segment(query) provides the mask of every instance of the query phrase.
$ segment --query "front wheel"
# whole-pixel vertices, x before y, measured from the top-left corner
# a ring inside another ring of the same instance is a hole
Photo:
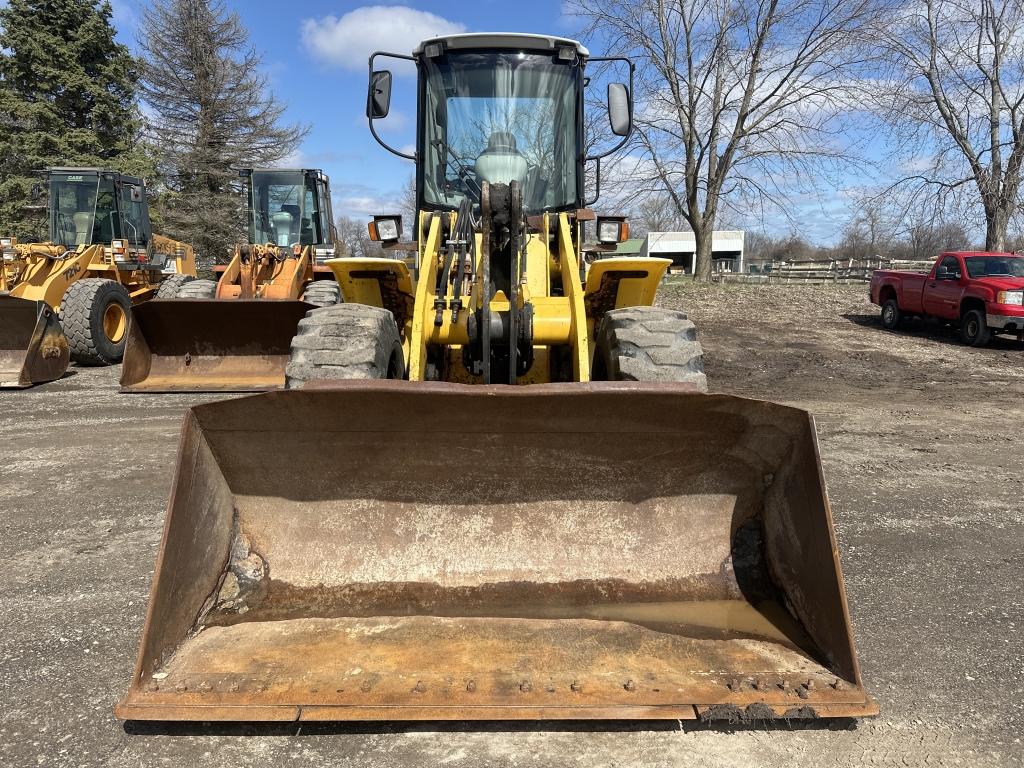
[[[894,330],[898,328],[902,320],[902,314],[897,300],[892,298],[885,301],[881,309],[881,323],[885,329]]]
[[[694,325],[683,312],[654,307],[634,307],[606,312],[597,331],[595,357],[592,372],[592,380],[627,381],[669,381],[690,383],[703,392],[707,392],[707,380],[704,371],[702,346],[698,341]]]
[[[988,344],[991,338],[991,332],[987,325],[986,315],[984,311],[979,309],[973,309],[966,312],[961,319],[960,335],[963,342],[971,347],[982,347]]]
[[[286,370],[286,389],[300,389],[310,380],[391,379],[402,379],[406,376],[403,350],[397,325],[391,312],[385,309],[367,305],[342,303],[309,311],[299,323],[298,332],[292,340],[289,360]]]
[[[336,305],[342,302],[342,298],[339,284],[334,280],[318,280],[310,283],[306,288],[302,296],[302,300],[318,307],[323,307]]]
[[[177,297],[179,292],[186,284],[195,280],[194,276],[182,274],[172,274],[164,277],[161,281],[156,291],[155,298],[160,299],[172,299]]]
[[[217,282],[213,280],[205,279],[196,279],[187,282],[180,286],[174,298],[185,299],[198,299],[211,300],[216,298]]]
[[[86,278],[72,284],[63,296],[60,311],[60,321],[69,343],[72,359],[77,363],[85,365],[112,365],[121,361],[126,343],[128,319],[131,311],[131,298],[126,288],[114,280],[95,278]]]

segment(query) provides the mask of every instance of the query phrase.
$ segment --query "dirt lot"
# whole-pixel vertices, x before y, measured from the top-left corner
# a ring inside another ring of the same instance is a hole
[[[1021,765],[1024,718],[1024,573],[1020,558],[1024,532],[1024,453],[1019,429],[1024,409],[1024,349],[1008,340],[979,351],[960,346],[951,330],[921,324],[897,335],[881,330],[861,288],[671,286],[662,293],[665,305],[687,308],[701,330],[713,390],[789,403],[810,410],[817,420],[864,677],[883,714],[871,721],[763,729],[668,723],[397,725],[293,727],[121,725],[110,712],[131,674],[160,532],[181,415],[186,406],[209,398],[190,396],[121,396],[116,393],[117,369],[77,369],[62,381],[29,391],[0,393],[2,500],[0,506],[0,652],[0,766],[127,766],[424,765],[488,766],[821,765]]]

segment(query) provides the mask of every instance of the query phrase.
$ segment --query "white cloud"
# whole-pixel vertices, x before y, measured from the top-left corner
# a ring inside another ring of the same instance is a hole
[[[363,184],[342,184],[333,197],[333,209],[336,216],[347,216],[360,220],[375,215],[401,211],[401,194],[396,191],[386,193]]]
[[[465,26],[428,12],[401,6],[372,5],[354,9],[339,18],[331,15],[318,19],[306,19],[302,25],[302,39],[317,57],[330,64],[353,70],[366,69],[369,54],[379,50],[409,55],[419,42],[430,37],[460,33],[466,30]]]

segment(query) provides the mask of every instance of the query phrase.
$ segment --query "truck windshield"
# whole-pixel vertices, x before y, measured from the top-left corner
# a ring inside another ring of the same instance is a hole
[[[320,226],[315,190],[311,178],[307,183],[306,174],[300,171],[257,171],[252,173],[249,188],[249,242],[256,244],[272,243],[279,246],[310,245],[322,242],[317,233]]]
[[[50,177],[49,205],[50,217],[50,241],[72,249],[79,245],[106,244],[121,235],[117,220],[117,210],[113,180],[95,173],[77,174],[55,174]]]
[[[1008,255],[1000,255],[998,256],[981,256],[969,257],[965,259],[968,273],[971,278],[980,278],[989,276],[1014,277],[1024,277],[1024,257],[1020,257]]]
[[[580,152],[577,114],[579,69],[550,55],[520,53],[466,52],[425,60],[422,65],[425,81],[420,172],[424,203],[440,207],[457,207],[465,196],[478,203],[480,184],[518,181],[523,191],[523,208],[531,212],[569,207],[578,204],[577,165]]]

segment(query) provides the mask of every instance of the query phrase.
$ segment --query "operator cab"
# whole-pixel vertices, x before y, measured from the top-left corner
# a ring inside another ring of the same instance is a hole
[[[328,178],[320,169],[249,169],[241,172],[247,178],[249,242],[253,244],[272,244],[280,247],[309,246],[333,246],[332,213]]]
[[[584,69],[588,61],[627,61],[623,59],[592,59],[587,49],[575,40],[539,35],[483,33],[441,37],[422,42],[411,55],[373,54],[383,56],[414,61],[418,72],[418,116],[416,156],[407,155],[386,145],[375,132],[372,122],[389,114],[391,74],[388,70],[372,71],[367,113],[372,133],[381,144],[394,153],[417,161],[417,200],[419,210],[456,210],[465,199],[478,206],[482,184],[519,184],[524,212],[535,213],[585,208],[584,165],[586,158],[583,123]],[[630,94],[623,83],[609,85],[609,113],[613,134],[622,137],[629,133],[631,117]]]
[[[144,184],[142,179],[96,168],[54,168],[49,171],[49,224],[50,242],[72,249],[98,244],[109,245],[117,241],[123,241],[127,252],[147,251],[152,236]]]

